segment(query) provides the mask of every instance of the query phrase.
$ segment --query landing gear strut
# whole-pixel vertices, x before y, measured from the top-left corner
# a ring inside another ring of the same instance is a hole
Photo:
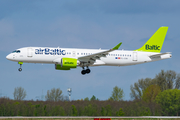
[[[18,70],[20,73],[22,71],[22,67],[21,69],[23,62],[18,62],[19,65],[20,63],[20,68]]]
[[[81,71],[82,76],[83,75],[91,73],[90,72],[90,68],[89,70],[88,65],[86,71],[83,66],[82,68],[84,69]]]

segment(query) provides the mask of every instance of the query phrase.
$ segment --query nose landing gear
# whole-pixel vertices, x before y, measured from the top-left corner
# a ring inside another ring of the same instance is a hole
[[[19,65],[20,63],[20,68],[18,70],[20,73],[22,71],[22,67],[21,69],[23,62],[18,62]]]
[[[22,68],[21,68],[18,69],[20,73],[22,70]]]
[[[84,69],[81,71],[82,76],[83,75],[88,74],[91,72],[89,68],[88,69],[88,65],[86,71],[83,66],[82,68]]]

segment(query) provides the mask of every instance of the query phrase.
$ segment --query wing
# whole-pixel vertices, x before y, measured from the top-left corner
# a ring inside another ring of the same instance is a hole
[[[89,66],[93,64],[95,64],[93,63],[97,60],[100,60],[101,57],[107,57],[105,56],[109,54],[109,52],[115,51],[113,50],[118,50],[118,49],[122,43],[123,42],[120,43],[113,48],[108,50],[105,50],[105,51],[93,54],[81,57],[78,58],[78,59],[80,62],[80,66],[84,67],[85,66]]]

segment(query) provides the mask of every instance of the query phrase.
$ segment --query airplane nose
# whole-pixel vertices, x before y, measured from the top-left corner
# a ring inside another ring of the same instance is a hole
[[[12,59],[10,54],[6,56],[6,59],[11,60]]]

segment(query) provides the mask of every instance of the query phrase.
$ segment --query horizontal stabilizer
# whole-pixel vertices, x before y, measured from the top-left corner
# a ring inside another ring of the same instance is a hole
[[[165,52],[167,53],[163,53],[151,55],[148,57],[160,57],[161,55],[170,54],[172,52]]]

